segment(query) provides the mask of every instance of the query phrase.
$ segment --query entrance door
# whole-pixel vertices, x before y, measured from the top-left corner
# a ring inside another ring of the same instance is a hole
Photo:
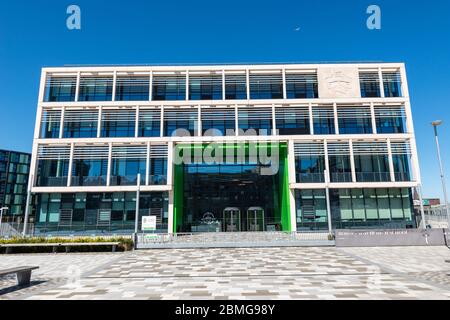
[[[237,232],[241,231],[241,214],[239,209],[234,207],[228,207],[230,208],[226,208],[223,212],[223,231],[226,232]]]
[[[247,211],[247,230],[253,232],[264,231],[265,227],[264,216],[264,209],[260,207],[250,207]]]

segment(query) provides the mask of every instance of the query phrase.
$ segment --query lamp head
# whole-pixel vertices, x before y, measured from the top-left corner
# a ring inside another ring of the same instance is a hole
[[[432,125],[436,127],[437,126],[441,125],[443,122],[442,120],[435,120],[437,121],[433,121],[432,124]]]

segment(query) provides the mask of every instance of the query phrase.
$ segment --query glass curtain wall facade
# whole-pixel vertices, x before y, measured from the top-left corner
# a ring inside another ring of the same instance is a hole
[[[31,188],[34,199],[31,203],[38,229],[43,233],[133,233],[137,215],[139,229],[142,216],[156,216],[158,233],[182,232],[297,231],[319,230],[325,232],[340,228],[408,228],[416,226],[411,203],[414,191],[421,183],[405,69],[402,63],[362,63],[358,64],[312,64],[185,66],[141,66],[45,68],[40,92],[32,158],[29,171],[33,176]],[[235,163],[222,162],[219,157],[232,151],[248,154],[256,151],[256,159],[242,159],[234,154]],[[201,150],[193,162],[187,162],[177,153],[179,148]],[[264,144],[279,145],[278,151],[271,150],[264,156]],[[139,208],[136,214],[136,197],[139,192]]]

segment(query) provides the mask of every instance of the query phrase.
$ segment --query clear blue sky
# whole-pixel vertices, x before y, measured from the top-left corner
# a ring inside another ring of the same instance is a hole
[[[441,190],[431,120],[442,119],[446,124],[441,130],[441,143],[446,172],[450,178],[450,86],[448,80],[450,73],[450,6],[449,0],[409,1],[366,1],[358,0],[338,1],[266,0],[250,1],[239,0],[213,1],[172,1],[117,0],[101,1],[89,0],[59,1],[42,0],[38,1],[1,1],[0,10],[0,148],[31,151],[41,67],[69,64],[199,63],[357,61],[406,62],[425,196],[441,197]],[[378,4],[382,10],[382,31],[369,31],[366,27],[366,8],[371,4]],[[66,8],[72,4],[80,5],[82,12],[82,31],[69,31],[66,27]]]

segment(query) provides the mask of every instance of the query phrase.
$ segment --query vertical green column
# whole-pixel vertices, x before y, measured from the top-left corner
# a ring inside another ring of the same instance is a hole
[[[173,232],[176,233],[178,228],[182,226],[183,220],[183,206],[184,194],[183,196],[184,190],[184,178],[183,165],[174,165],[174,183],[173,187],[174,191],[174,207],[173,228]]]
[[[280,188],[280,199],[281,217],[282,231],[291,231],[290,201],[289,175],[289,169],[288,158],[287,145],[287,143],[280,144],[280,155],[279,159],[280,163],[280,168],[283,172],[280,172],[280,181],[281,179]]]

